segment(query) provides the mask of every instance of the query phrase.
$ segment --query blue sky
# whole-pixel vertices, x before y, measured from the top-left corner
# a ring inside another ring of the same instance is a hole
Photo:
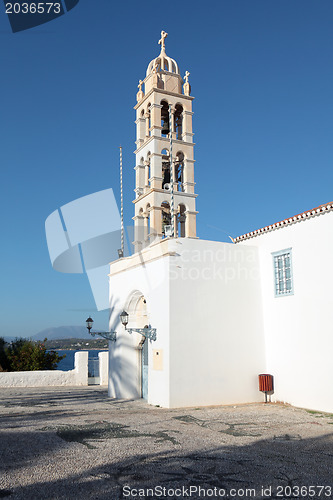
[[[44,224],[49,214],[61,206],[82,196],[111,187],[119,201],[118,146],[122,143],[124,156],[125,224],[132,225],[133,207],[135,130],[133,109],[139,78],[143,79],[148,64],[159,52],[158,40],[162,29],[169,33],[166,43],[167,54],[176,60],[182,72],[189,71],[194,101],[194,119],[198,222],[198,236],[204,239],[228,241],[228,235],[236,236],[333,200],[333,145],[332,141],[333,99],[333,2],[329,0],[241,0],[162,2],[112,2],[108,0],[81,0],[77,6],[64,16],[40,27],[12,34],[2,3],[0,7],[1,109],[0,161],[1,169],[1,225],[0,334],[29,336],[49,327],[84,324],[87,314],[93,314],[98,328],[107,328],[107,312],[96,313],[93,297],[85,275],[63,274],[52,270],[46,244]]]

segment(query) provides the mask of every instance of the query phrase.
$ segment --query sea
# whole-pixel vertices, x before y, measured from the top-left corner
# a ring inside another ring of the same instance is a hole
[[[67,371],[75,369],[74,368],[74,361],[75,353],[81,351],[75,350],[57,350],[56,352],[61,356],[65,354],[66,356],[65,358],[60,361],[57,367],[57,370]],[[88,357],[89,359],[94,358],[98,358],[98,353],[101,352],[107,352],[107,350],[88,350]]]

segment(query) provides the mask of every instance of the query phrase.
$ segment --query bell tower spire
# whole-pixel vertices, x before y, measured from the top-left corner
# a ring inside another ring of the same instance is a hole
[[[196,238],[196,217],[195,200],[197,196],[194,191],[194,148],[192,128],[192,104],[191,87],[188,81],[190,74],[187,70],[183,81],[176,61],[166,55],[165,46],[166,32],[162,30],[160,40],[161,50],[159,55],[149,63],[144,81],[139,80],[136,109],[136,154],[135,213],[134,219],[135,227],[135,252],[139,251],[152,243],[172,235],[172,226],[174,230],[174,236]]]

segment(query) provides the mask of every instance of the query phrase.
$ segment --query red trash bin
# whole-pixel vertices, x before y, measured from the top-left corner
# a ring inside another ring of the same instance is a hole
[[[273,375],[269,374],[260,374],[259,377],[259,391],[264,392],[265,392],[265,402],[267,402],[267,393],[272,392],[273,392],[274,388],[273,379]]]

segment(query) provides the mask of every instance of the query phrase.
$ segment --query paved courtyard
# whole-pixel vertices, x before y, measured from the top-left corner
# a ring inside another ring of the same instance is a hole
[[[0,467],[0,498],[29,500],[50,499],[74,499],[167,498],[313,498],[318,499],[333,498],[333,415],[310,411],[277,404],[260,404],[168,410],[149,406],[143,401],[117,401],[108,398],[106,389],[98,387],[70,388],[0,389]]]

